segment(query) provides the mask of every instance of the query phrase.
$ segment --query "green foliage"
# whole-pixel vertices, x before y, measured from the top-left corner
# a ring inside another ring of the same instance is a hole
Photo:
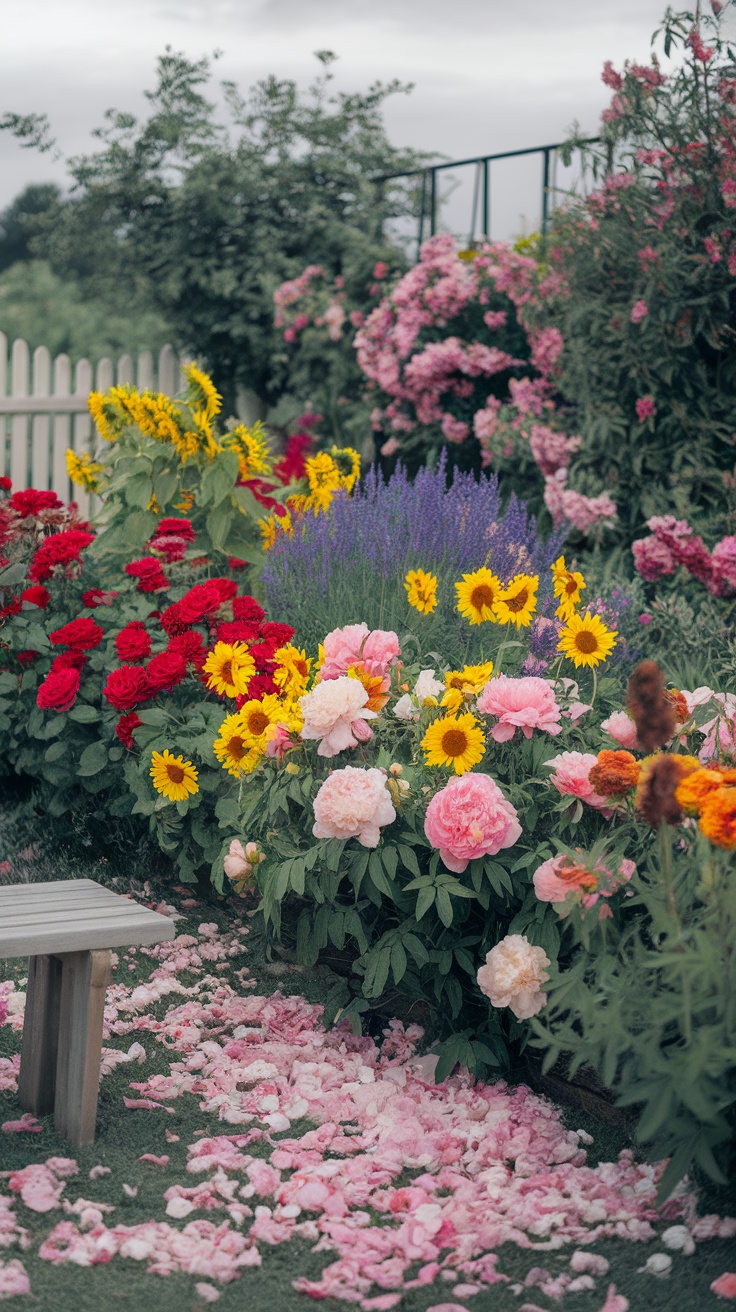
[[[268,77],[243,96],[232,83],[223,85],[229,122],[223,123],[205,93],[211,72],[209,63],[169,51],[159,59],[157,85],[148,95],[150,116],[141,122],[128,113],[111,109],[99,134],[99,151],[68,162],[75,192],[36,242],[62,274],[70,269],[100,298],[116,292],[122,284],[146,288],[151,301],[172,327],[177,345],[205,359],[233,412],[236,386],[249,387],[270,404],[285,390],[282,366],[272,358],[283,350],[273,328],[273,292],[277,285],[315,259],[337,274],[351,251],[384,252],[380,221],[410,209],[406,185],[395,184],[379,204],[372,179],[380,173],[412,168],[420,158],[417,153],[390,146],[381,115],[386,98],[409,89],[398,82],[374,83],[364,94],[333,91],[332,53],[320,52],[321,73],[305,96],[292,81]],[[17,132],[25,125],[7,121],[4,125]]]
[[[626,922],[577,923],[577,937],[584,935],[584,948],[568,970],[558,972],[549,987],[549,1003],[543,1015],[533,1021],[533,1045],[546,1049],[545,1067],[569,1053],[571,1073],[583,1065],[592,1066],[617,1094],[617,1105],[636,1109],[638,1141],[650,1144],[657,1158],[671,1158],[660,1183],[661,1197],[666,1197],[694,1162],[709,1177],[723,1183],[734,1120],[736,1053],[736,959],[733,948],[736,931],[736,888],[733,853],[716,850],[703,839],[681,838],[674,851],[670,834],[664,826],[658,851],[632,880],[633,897]]]
[[[170,331],[161,315],[154,308],[126,305],[120,308],[106,299],[89,296],[77,279],[55,273],[48,261],[39,259],[24,260],[10,264],[0,275],[0,328],[10,340],[20,337],[27,341],[32,352],[39,345],[47,346],[52,356],[65,351],[73,360],[85,357],[95,361],[103,356],[117,357],[124,352],[157,351],[169,340]]]
[[[0,215],[0,273],[19,261],[27,261],[30,257],[30,243],[37,230],[39,217],[51,212],[58,212],[61,202],[61,190],[54,184],[33,184],[26,187],[6,208]]]

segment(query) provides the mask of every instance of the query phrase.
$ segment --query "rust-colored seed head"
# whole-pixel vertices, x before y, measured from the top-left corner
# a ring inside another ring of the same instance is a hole
[[[683,812],[675,794],[677,788],[683,777],[683,769],[677,757],[665,754],[652,762],[643,772],[636,799],[636,808],[642,819],[656,829],[664,822],[671,825],[679,824],[683,817]]]
[[[662,671],[655,661],[644,660],[634,670],[629,681],[627,696],[627,710],[636,723],[638,740],[645,752],[651,752],[664,746],[673,736],[677,722],[677,712],[668,696]]]

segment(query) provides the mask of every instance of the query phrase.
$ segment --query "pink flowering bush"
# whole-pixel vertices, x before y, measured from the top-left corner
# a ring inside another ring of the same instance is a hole
[[[634,540],[632,547],[635,568],[645,581],[652,582],[674,575],[680,567],[706,587],[712,595],[732,598],[736,593],[736,536],[725,536],[709,551],[700,535],[695,534],[687,520],[678,520],[672,515],[652,516],[647,522],[649,536]]]

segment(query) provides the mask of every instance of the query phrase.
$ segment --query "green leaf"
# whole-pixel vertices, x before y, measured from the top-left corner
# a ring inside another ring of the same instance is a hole
[[[407,955],[401,942],[395,942],[391,951],[391,967],[395,983],[398,985],[406,972],[407,966]]]
[[[67,744],[62,741],[56,741],[51,744],[44,754],[44,759],[48,762],[52,762],[59,759],[64,756],[67,750]]]
[[[77,703],[68,713],[68,718],[73,721],[80,723],[91,723],[100,719],[100,712],[97,708],[81,703]]]
[[[438,915],[443,924],[447,927],[451,926],[453,921],[453,910],[450,895],[444,887],[441,886],[436,889],[436,903]]]
[[[107,747],[103,742],[99,741],[88,745],[82,753],[77,769],[77,774],[82,777],[94,776],[107,765]]]
[[[420,890],[417,899],[415,914],[415,920],[420,921],[435,901],[436,889],[430,885]]]
[[[418,876],[420,873],[418,862],[414,849],[406,844],[399,844],[398,850],[403,864],[413,875]]]

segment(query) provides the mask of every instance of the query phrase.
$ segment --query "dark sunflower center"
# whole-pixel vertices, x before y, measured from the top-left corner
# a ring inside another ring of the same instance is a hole
[[[257,736],[261,734],[265,730],[269,723],[269,719],[262,711],[252,713],[249,717],[248,724],[250,732]]]
[[[307,665],[305,660],[298,660],[294,662],[294,669],[302,678],[306,678],[308,673]]]
[[[575,580],[572,576],[568,576],[564,586],[565,593],[572,595],[577,589],[577,584]]]
[[[225,660],[221,667],[221,679],[225,682],[230,684],[233,682],[232,669],[232,660]]]
[[[167,768],[170,781],[175,784],[181,784],[185,777],[185,773],[181,766],[169,764]]]
[[[228,754],[235,760],[240,761],[246,753],[242,738],[235,736],[229,740],[227,746]]]
[[[576,634],[575,641],[575,645],[580,652],[584,654],[591,654],[598,651],[599,645],[595,634],[587,630],[585,630]]]
[[[479,610],[485,607],[491,608],[494,601],[494,596],[492,588],[487,584],[480,584],[473,589],[470,598],[471,605],[475,608]]]
[[[442,743],[442,747],[445,754],[450,757],[458,757],[464,754],[468,746],[468,740],[464,731],[460,729],[450,729],[443,734]]]

